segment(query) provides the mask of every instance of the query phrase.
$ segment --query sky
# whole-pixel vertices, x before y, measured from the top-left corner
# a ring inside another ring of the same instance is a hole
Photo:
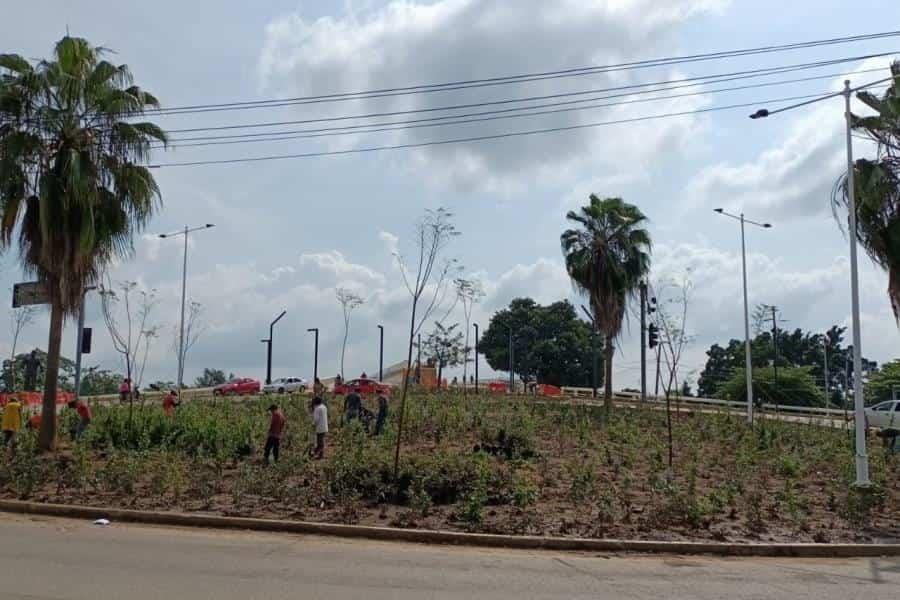
[[[626,104],[508,119],[337,136],[170,148],[153,156],[164,205],[135,244],[134,256],[111,269],[110,281],[136,281],[139,289],[154,290],[156,301],[148,321],[161,331],[148,356],[144,382],[175,379],[177,361],[173,343],[180,307],[182,244],[157,234],[212,222],[216,224],[189,237],[187,299],[202,304],[203,333],[188,354],[184,380],[192,381],[206,366],[261,379],[265,374],[265,345],[270,320],[287,311],[275,330],[273,376],[312,376],[312,326],[320,329],[319,374],[326,377],[338,372],[344,323],[335,288],[353,289],[366,300],[353,314],[344,372],[349,376],[378,368],[378,323],[385,327],[385,364],[404,359],[410,300],[394,255],[413,256],[415,224],[427,209],[448,208],[461,235],[445,249],[487,292],[472,314],[484,330],[492,314],[522,295],[547,303],[566,298],[582,304],[564,269],[559,243],[568,212],[586,204],[589,194],[623,198],[646,213],[654,243],[651,279],[662,301],[676,294],[671,282],[692,282],[685,330],[691,336],[680,369],[691,380],[700,374],[709,345],[743,337],[739,223],[713,213],[718,206],[773,225],[772,229],[747,228],[749,303],[777,305],[786,327],[817,331],[850,323],[849,244],[835,221],[830,204],[832,187],[846,165],[841,97],[757,121],[746,118],[757,107],[791,104],[778,99],[837,91],[846,77],[859,84],[887,76],[888,56],[761,78],[695,87],[663,94],[620,97]],[[572,69],[888,31],[900,18],[900,4],[879,1],[613,0],[516,0],[233,2],[159,0],[155,3],[35,0],[10,7],[0,25],[1,50],[43,59],[66,30],[111,50],[112,61],[128,63],[138,82],[170,107],[314,96]],[[186,132],[178,130],[404,111],[596,90],[890,52],[900,59],[900,37],[876,41],[430,93],[153,117],[174,139],[264,131],[268,129]],[[888,277],[860,253],[863,354],[879,363],[897,357],[900,339],[885,291]],[[352,150],[561,127],[566,131],[475,142],[280,160],[189,166],[172,163]],[[639,327],[632,317],[625,326],[614,361],[614,387],[636,387],[639,380]],[[96,294],[87,295],[86,325],[94,328],[94,345],[84,364],[123,371],[104,324]],[[22,279],[13,254],[0,258],[1,300],[10,306],[10,287]],[[19,348],[46,347],[47,316],[44,310],[22,336]],[[808,81],[712,93],[713,89],[822,76]],[[353,120],[280,126],[282,131],[361,123]],[[74,356],[75,323],[67,323],[62,352]],[[873,152],[866,142],[855,140],[857,155]],[[2,335],[0,353],[9,353],[10,335]],[[416,115],[369,120],[375,122],[424,118]],[[447,320],[463,320],[458,306]]]

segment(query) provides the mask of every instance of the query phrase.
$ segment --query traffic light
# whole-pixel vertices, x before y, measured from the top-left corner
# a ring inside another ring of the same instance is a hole
[[[657,311],[657,301],[656,297],[651,297],[649,300],[647,310],[648,314],[651,314]]]
[[[647,331],[648,335],[648,345],[651,349],[655,347],[659,344],[659,330],[656,325],[651,323],[648,327]]]
[[[83,330],[81,344],[81,350],[83,354],[88,354],[91,352],[92,328],[86,327]]]

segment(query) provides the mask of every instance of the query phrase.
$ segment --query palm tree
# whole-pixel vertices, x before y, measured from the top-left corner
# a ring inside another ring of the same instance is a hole
[[[149,158],[152,142],[167,142],[165,131],[151,123],[133,121],[148,107],[159,107],[155,97],[135,85],[127,65],[115,65],[102,58],[106,50],[91,46],[84,38],[64,37],[56,44],[52,59],[31,64],[18,54],[0,54],[0,250],[6,250],[17,242],[22,269],[46,286],[51,310],[40,444],[43,449],[53,448],[56,437],[56,397],[63,318],[78,313],[85,286],[97,281],[101,272],[113,259],[131,254],[133,235],[144,227],[162,199],[156,182],[144,163]]]
[[[874,115],[862,117],[854,115],[851,121],[854,130],[861,132],[877,143],[876,159],[859,159],[854,164],[857,220],[855,236],[875,263],[888,272],[888,295],[896,318],[900,321],[900,62],[896,62],[890,67],[894,82],[880,98],[873,93],[864,91],[858,94],[857,98],[874,111]],[[836,218],[849,207],[848,189],[846,175],[838,180],[833,197]]]
[[[612,407],[612,363],[615,339],[620,333],[628,300],[636,293],[642,280],[649,273],[651,244],[650,233],[641,226],[648,220],[636,206],[626,203],[620,198],[601,199],[591,193],[589,205],[568,213],[566,218],[581,227],[567,230],[561,236],[561,244],[567,270],[577,289],[588,297],[596,326],[605,337],[605,360],[604,403],[608,413]]]

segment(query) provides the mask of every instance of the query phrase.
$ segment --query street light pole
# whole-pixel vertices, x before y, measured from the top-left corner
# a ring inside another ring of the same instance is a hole
[[[479,362],[478,354],[479,332],[479,325],[476,323],[473,324],[475,330],[474,351],[474,370],[475,384],[474,388],[477,395],[478,392],[479,382],[478,366]]]
[[[865,419],[862,374],[861,340],[857,252],[857,225],[855,183],[855,177],[852,148],[852,117],[850,109],[851,89],[849,80],[845,80],[844,96],[845,100],[846,141],[847,157],[847,179],[849,214],[852,319],[853,333],[853,372],[855,423],[855,433],[856,485],[862,487],[870,486],[865,434]]]
[[[379,382],[383,382],[383,349],[384,331],[384,326],[379,324],[378,327],[380,333],[379,352]]]
[[[318,352],[319,332],[319,328],[310,328],[306,331],[310,332],[314,332],[315,336],[314,347],[314,377],[313,381],[316,382],[318,379]]]
[[[178,369],[177,378],[177,385],[179,397],[183,386],[184,356],[184,336],[185,316],[186,294],[186,277],[188,242],[188,234],[195,231],[214,227],[214,224],[206,224],[202,226],[189,228],[186,224],[182,230],[166,234],[159,234],[159,237],[164,239],[180,235],[184,235],[183,264],[182,281],[181,308],[179,334]]]
[[[270,323],[270,334],[268,339],[267,358],[266,385],[271,384],[272,357],[272,353],[274,326],[286,313],[286,311],[282,311],[278,317]]]
[[[753,398],[752,375],[752,359],[749,320],[749,310],[747,276],[746,257],[745,227],[747,223],[766,229],[771,228],[771,224],[756,222],[745,218],[743,212],[738,215],[734,215],[725,211],[720,207],[713,210],[722,215],[730,217],[739,221],[741,226],[741,255],[742,259],[743,305],[745,332],[745,364],[747,407],[747,421],[751,426],[753,422]]]
[[[508,348],[509,376],[509,393],[515,393],[514,366],[514,356],[513,333],[511,326],[508,330],[509,335]]]

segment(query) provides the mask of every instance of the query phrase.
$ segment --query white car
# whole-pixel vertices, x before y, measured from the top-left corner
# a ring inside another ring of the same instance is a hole
[[[279,378],[274,380],[269,384],[265,384],[262,388],[263,393],[278,393],[305,392],[307,388],[308,383],[306,379],[299,377],[288,377],[286,378]]]
[[[875,427],[881,429],[900,429],[900,401],[890,400],[865,408],[866,422],[868,427]]]

